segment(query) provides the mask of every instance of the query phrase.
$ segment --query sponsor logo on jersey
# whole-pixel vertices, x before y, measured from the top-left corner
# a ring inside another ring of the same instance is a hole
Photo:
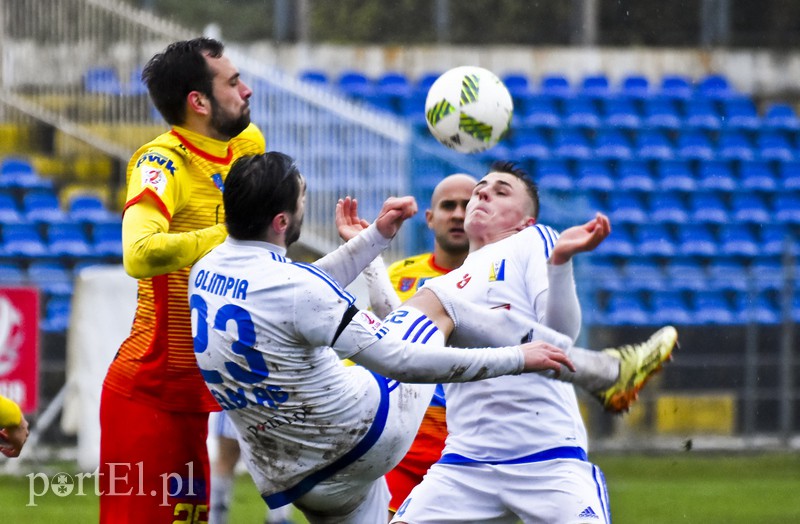
[[[399,291],[406,292],[412,289],[417,279],[413,277],[404,277],[400,279],[398,287]]]
[[[590,506],[586,508],[578,515],[578,518],[584,518],[599,519],[599,517],[593,509]]]
[[[505,259],[499,261],[493,262],[489,277],[489,282],[500,281],[504,281],[505,265]]]
[[[172,160],[165,156],[157,153],[148,152],[140,156],[135,167],[141,168],[145,165],[159,169],[167,170],[171,175],[175,175],[175,166],[172,161]]]
[[[210,178],[211,178],[215,186],[222,192],[224,191],[224,184],[222,179],[222,175],[219,173],[215,173],[213,174],[212,174]]]
[[[456,286],[460,289],[462,289],[468,284],[471,279],[471,275],[467,273],[463,276],[461,280],[457,282]]]
[[[380,320],[376,318],[373,314],[368,311],[361,311],[353,318],[353,322],[355,322],[361,326],[367,331],[378,336],[383,326]]]
[[[155,191],[158,195],[162,195],[166,187],[167,180],[162,170],[154,167],[145,165],[141,167],[141,175],[143,187],[150,188]]]

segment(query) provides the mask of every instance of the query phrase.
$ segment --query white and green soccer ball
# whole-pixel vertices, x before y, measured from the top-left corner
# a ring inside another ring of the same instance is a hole
[[[461,66],[445,71],[431,86],[426,97],[425,112],[428,127],[433,136],[442,144],[461,153],[477,153],[493,147],[508,130],[513,112],[513,102],[509,91],[500,79],[489,70],[474,66]]]

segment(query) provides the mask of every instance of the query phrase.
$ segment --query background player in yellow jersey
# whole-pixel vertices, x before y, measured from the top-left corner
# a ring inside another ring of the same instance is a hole
[[[454,174],[445,178],[434,188],[429,209],[425,213],[426,221],[434,236],[433,252],[424,253],[400,260],[389,266],[388,273],[392,286],[402,302],[412,297],[427,279],[445,274],[461,265],[469,252],[469,241],[464,230],[464,221],[467,203],[478,180],[466,174]],[[419,484],[430,466],[440,458],[447,432],[444,397],[441,386],[437,386],[435,394],[425,414],[413,444],[403,459],[386,477],[391,496],[390,509],[392,513],[401,505],[413,487]]]
[[[0,394],[0,452],[9,457],[18,457],[23,446],[27,439],[29,433],[28,428],[28,424],[18,404]]]
[[[239,72],[223,52],[223,44],[207,37],[172,43],[148,62],[141,75],[153,102],[171,129],[135,151],[127,170],[127,195],[123,218],[123,264],[128,273],[139,280],[137,309],[130,336],[123,342],[105,378],[101,400],[100,521],[104,523],[145,523],[204,522],[208,520],[209,462],[206,444],[209,412],[221,409],[208,391],[195,361],[187,294],[189,270],[192,264],[226,238],[222,192],[229,168],[239,157],[265,152],[265,138],[250,121],[250,88],[240,79]]]

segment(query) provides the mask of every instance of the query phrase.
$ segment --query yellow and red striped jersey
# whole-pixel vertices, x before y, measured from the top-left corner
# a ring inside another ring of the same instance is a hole
[[[415,294],[419,287],[428,279],[440,276],[449,272],[450,270],[436,265],[433,253],[424,253],[396,261],[388,267],[389,278],[395,291],[403,303]]]
[[[187,291],[190,266],[175,271],[139,280],[136,313],[130,335],[123,343],[109,369],[104,386],[130,398],[145,401],[164,410],[194,412],[216,411],[220,408],[205,386],[195,360]],[[211,227],[224,222],[222,195],[224,181],[231,166],[241,156],[265,153],[265,140],[258,128],[252,125],[228,142],[216,140],[176,127],[141,147],[133,156],[127,171],[128,187],[125,208],[129,208],[148,194],[169,221],[169,233],[183,233]],[[180,245],[180,249],[197,249],[197,257],[215,246],[197,242],[189,247]],[[218,234],[214,243],[222,240]]]

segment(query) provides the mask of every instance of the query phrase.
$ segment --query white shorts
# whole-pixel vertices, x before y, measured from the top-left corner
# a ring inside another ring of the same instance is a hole
[[[215,414],[216,415],[213,426],[213,435],[217,437],[224,437],[229,439],[238,440],[238,432],[233,423],[224,410]]]
[[[589,462],[576,459],[556,459],[539,462],[516,464],[433,464],[421,484],[414,488],[397,512],[391,523],[419,524],[477,522],[496,524],[514,524],[521,521],[526,524],[605,524],[611,523],[605,480],[599,468]]]

